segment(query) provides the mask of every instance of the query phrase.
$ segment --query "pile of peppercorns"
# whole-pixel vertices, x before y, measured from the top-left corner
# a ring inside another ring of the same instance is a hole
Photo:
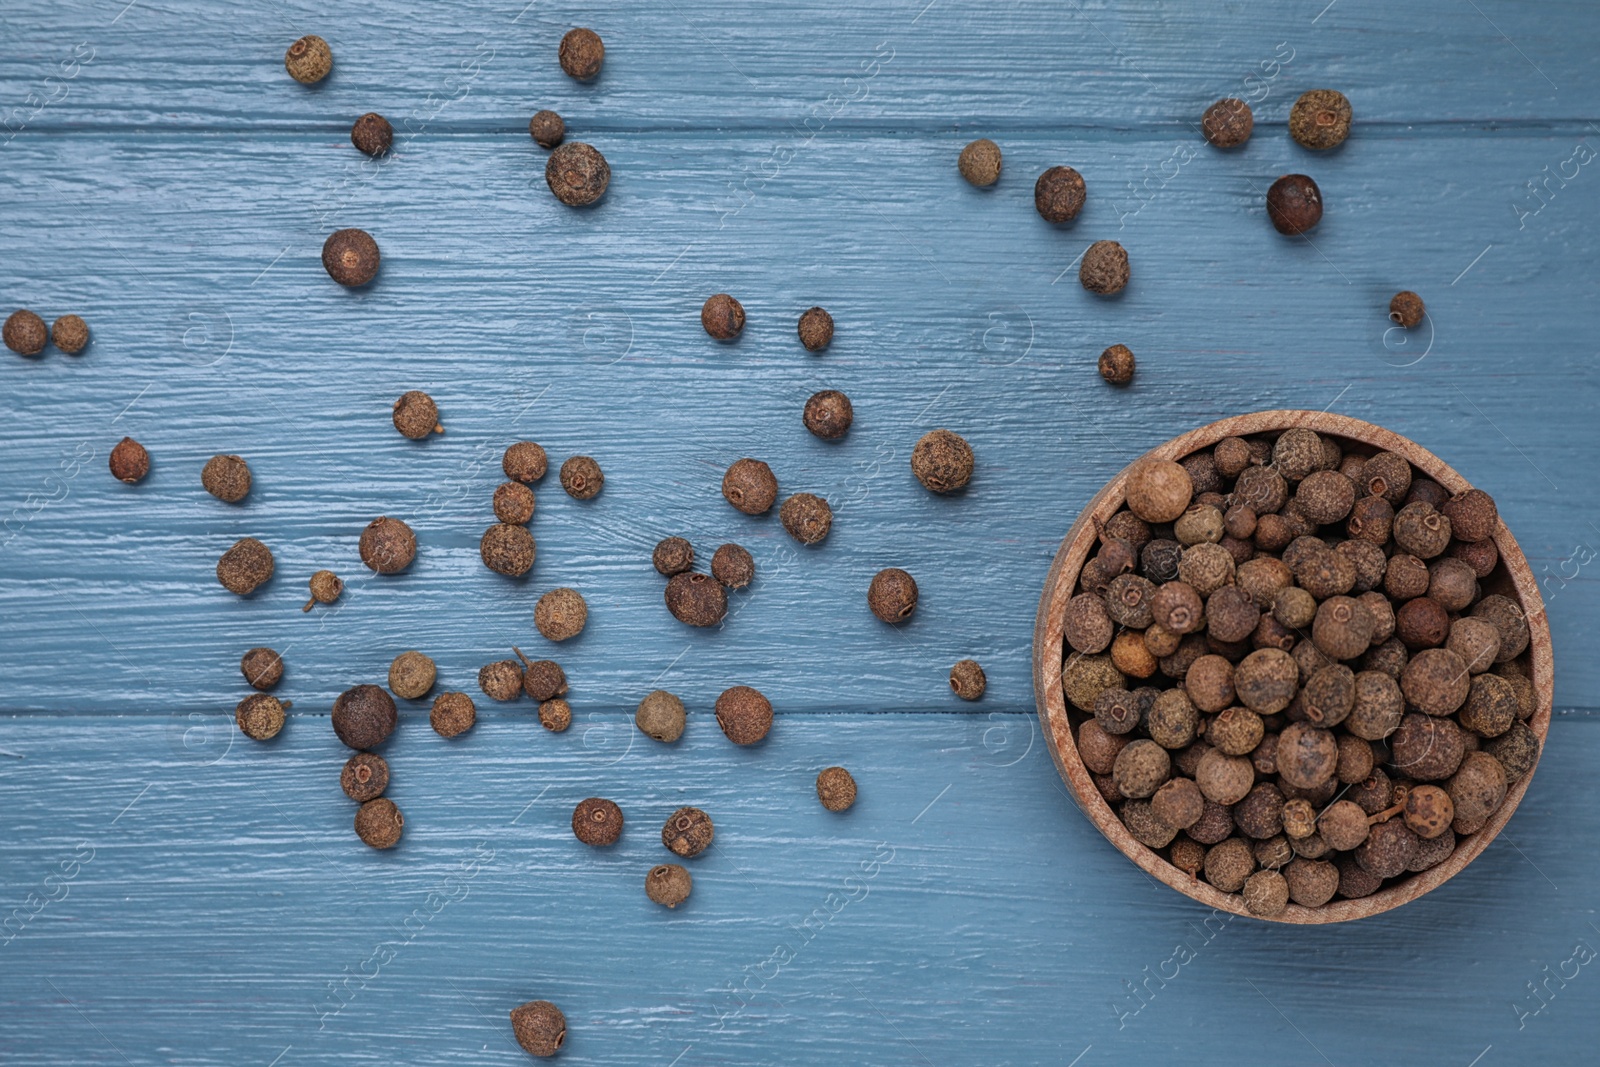
[[[1062,691],[1075,719],[1078,755],[1131,836],[1189,875],[1242,898],[1250,913],[1273,918],[1292,902],[1314,909],[1337,897],[1358,898],[1448,859],[1461,838],[1479,831],[1538,760],[1539,741],[1527,723],[1538,705],[1528,666],[1529,626],[1516,600],[1485,589],[1505,582],[1496,544],[1497,508],[1481,489],[1450,494],[1399,456],[1295,427],[1274,437],[1228,438],[1179,462],[1145,458],[1127,472],[1126,507],[1105,522],[1065,612]]]

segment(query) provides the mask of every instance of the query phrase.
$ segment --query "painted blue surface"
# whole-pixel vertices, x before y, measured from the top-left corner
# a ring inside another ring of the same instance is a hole
[[[568,1010],[571,1062],[626,1063],[1473,1063],[1582,1062],[1596,1042],[1596,820],[1586,782],[1598,757],[1596,410],[1598,14],[1587,4],[1136,5],[527,5],[133,5],[26,1],[0,11],[0,303],[89,319],[96,339],[82,356],[0,361],[0,1061],[23,1063],[518,1063],[504,1015],[518,1001],[548,996]],[[1034,601],[1057,542],[1099,484],[1145,447],[1220,415],[1273,407],[1331,408],[1405,432],[1492,493],[1544,584],[1557,661],[1557,716],[1537,779],[1505,834],[1452,883],[1395,913],[1337,929],[1295,930],[1218,918],[1138,873],[1073,810],[1033,723],[1028,662]],[[549,736],[526,705],[480,708],[480,726],[453,744],[434,736],[417,701],[387,748],[407,839],[381,856],[354,841],[326,711],[336,693],[419,647],[456,689],[514,644],[561,659],[573,684],[574,730]],[[522,584],[487,573],[476,558],[503,445],[519,436],[600,459],[608,485],[587,505],[538,487],[538,565]],[[648,550],[667,534],[749,546],[760,575],[722,629],[690,632],[666,615]],[[786,490],[826,494],[839,516],[828,542],[809,551],[721,502],[720,471],[741,454],[768,459]],[[525,118],[550,105],[611,160],[613,186],[598,209],[573,213],[549,197]],[[706,807],[719,827],[687,906],[664,913],[640,893],[661,819],[684,802]],[[286,650],[290,726],[265,747],[232,731],[239,652],[260,643]],[[1351,95],[1357,132],[1337,153],[1312,156],[1288,142],[1283,122],[1297,93],[1326,85]],[[979,461],[969,492],[934,499],[909,477],[909,446],[935,425],[968,435]],[[1315,175],[1329,204],[1313,243],[1283,241],[1265,222],[1261,193],[1289,169]],[[380,281],[358,294],[331,285],[316,258],[326,232],[349,224],[373,231],[385,254]],[[422,552],[401,578],[369,578],[354,553],[359,529],[382,512],[413,522]],[[733,751],[709,717],[716,692],[756,684],[779,709],[768,744]],[[1089,204],[1073,227],[1049,228],[1032,212],[1032,177],[1057,162],[1085,173]],[[1230,93],[1256,100],[1256,137],[1238,154],[1210,151],[1191,128],[1206,103]],[[1129,247],[1135,281],[1118,300],[1096,301],[1074,283],[1076,255],[1103,236]],[[216,556],[246,534],[274,547],[278,576],[246,601],[215,585]],[[869,575],[893,564],[915,573],[924,599],[910,626],[883,628],[862,604]],[[631,707],[656,685],[679,691],[692,710],[685,741],[666,750],[631,729]],[[622,846],[596,854],[570,838],[571,805],[597,793],[622,803],[629,821]],[[533,601],[557,584],[585,592],[590,628],[558,648],[532,630]],[[582,23],[606,36],[606,73],[578,87],[554,63],[559,34]],[[419,446],[393,433],[387,407],[410,387],[437,397],[447,433]],[[817,442],[799,424],[806,395],[844,389],[858,418],[844,442]],[[309,91],[282,73],[282,48],[306,31],[333,42],[335,75]],[[206,496],[197,472],[218,451],[246,455],[257,486],[238,508]],[[374,108],[396,121],[400,150],[376,167],[348,146],[348,122]],[[751,318],[738,345],[710,343],[695,313],[714,291],[738,294]],[[1006,152],[1001,184],[979,192],[955,175],[959,146],[987,134]],[[863,800],[842,818],[817,807],[810,779],[831,762],[856,771]],[[125,433],[152,449],[154,474],[132,489],[105,474],[105,453]],[[1119,340],[1139,354],[1139,380],[1114,392],[1093,374],[1096,354]],[[326,566],[351,581],[339,610],[301,614],[306,576]],[[971,654],[989,671],[989,695],[964,706],[944,688],[949,664]],[[794,318],[820,302],[840,325],[825,356],[799,348]],[[1404,286],[1428,300],[1427,331],[1388,332],[1385,301]]]

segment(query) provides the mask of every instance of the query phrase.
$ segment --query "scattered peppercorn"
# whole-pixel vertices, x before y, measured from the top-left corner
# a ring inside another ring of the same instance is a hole
[[[581,142],[564,142],[553,150],[547,160],[545,176],[547,184],[557,199],[568,206],[581,207],[591,205],[603,197],[609,184],[610,170],[605,157],[591,145]]]
[[[266,691],[275,687],[281,680],[283,673],[283,663],[281,657],[272,648],[258,647],[247,651],[241,659],[240,668],[247,683],[257,690]]]
[[[90,332],[87,323],[79,315],[67,314],[57,318],[52,325],[50,333],[51,340],[57,348],[69,355],[77,355],[89,344]]]
[[[565,694],[569,688],[564,671],[559,664],[551,660],[529,661],[514,645],[513,650],[523,665],[521,673],[521,688],[530,698],[541,703]]]
[[[480,541],[480,558],[489,569],[509,577],[521,577],[531,570],[537,554],[536,543],[527,528],[519,524],[497,523],[487,528]]]
[[[561,40],[558,54],[561,67],[572,78],[582,81],[593,79],[601,72],[606,49],[601,38],[592,28],[574,28],[566,33]]]
[[[538,709],[539,721],[544,728],[552,732],[562,732],[570,728],[573,713],[569,703],[560,697],[540,702]]]
[[[375,685],[361,684],[343,692],[334,702],[331,717],[332,726],[340,741],[352,749],[365,750],[374,748],[383,743],[396,727],[398,720],[397,710],[393,700],[387,692]]]
[[[741,334],[745,324],[745,312],[740,302],[728,293],[716,293],[704,302],[701,312],[701,322],[706,334],[719,341],[732,341]]]
[[[957,662],[950,670],[949,681],[952,692],[963,700],[976,701],[982,697],[986,688],[986,676],[978,661],[965,659]]]
[[[755,566],[753,558],[749,552],[738,544],[729,543],[721,546],[714,553],[711,564],[711,575],[720,583],[729,588],[742,588],[750,584],[755,575]]]
[[[880,620],[890,623],[900,623],[910,618],[916,607],[918,599],[918,589],[915,581],[909,573],[897,568],[888,568],[877,573],[871,581],[867,595],[868,607]]]
[[[662,864],[651,869],[646,878],[646,891],[649,898],[654,902],[673,909],[690,896],[692,889],[692,877],[686,869],[677,864]]]
[[[1341,93],[1334,90],[1316,89],[1302,94],[1292,106],[1289,118],[1289,131],[1293,139],[1303,147],[1315,150],[1330,149],[1342,143],[1348,137],[1352,116],[1350,101]]]
[[[362,532],[359,543],[359,553],[364,565],[379,574],[393,574],[403,572],[415,558],[416,548],[415,535],[407,524],[401,520],[385,516],[381,516],[371,522]]]
[[[351,141],[356,148],[368,156],[375,157],[381,156],[391,149],[393,138],[393,127],[381,114],[369,112],[358,117],[351,130]]]
[[[325,39],[315,35],[306,35],[293,42],[286,51],[284,63],[287,71],[298,83],[313,84],[320,81],[330,73],[332,65],[331,49]]]
[[[514,660],[501,660],[486,665],[479,670],[478,680],[481,690],[492,699],[503,702],[515,700],[522,694],[524,683],[523,668]]]
[[[671,577],[664,591],[664,599],[670,613],[680,621],[688,625],[700,627],[714,626],[721,622],[727,612],[727,600],[724,585],[709,574],[686,572]]]
[[[613,845],[620,837],[623,827],[623,812],[613,801],[601,798],[588,798],[579,803],[574,810],[572,818],[572,828],[576,837],[585,844],[598,847]]]
[[[1125,249],[1118,241],[1102,240],[1092,244],[1084,254],[1080,266],[1079,279],[1084,289],[1100,295],[1110,295],[1119,292],[1126,287],[1130,279],[1129,259]]]
[[[653,566],[661,574],[669,578],[691,570],[694,562],[694,551],[690,542],[684,538],[675,536],[662,539],[656,546],[652,555]]]
[[[1002,153],[997,143],[985,138],[972,141],[963,148],[958,159],[958,169],[963,178],[975,187],[989,187],[999,180],[1002,168]]]
[[[430,725],[439,735],[446,738],[453,738],[471,729],[475,722],[475,705],[468,695],[460,692],[445,692],[436,697],[430,710]]]
[[[259,741],[269,740],[277,735],[285,724],[285,710],[292,706],[292,702],[280,702],[277,698],[258,692],[244,698],[236,705],[236,721],[239,728],[246,736]]]
[[[853,408],[849,399],[844,393],[836,390],[827,390],[813,394],[806,402],[803,412],[803,423],[813,435],[825,440],[835,440],[844,436],[850,428],[853,420]]]
[[[383,795],[389,780],[389,768],[383,757],[371,752],[356,752],[344,764],[340,777],[341,787],[347,796],[359,803],[364,803]]]
[[[150,467],[150,457],[144,446],[130,437],[125,437],[110,451],[109,466],[114,477],[127,484],[136,484],[148,475]]]
[[[1279,177],[1268,190],[1266,203],[1269,219],[1280,234],[1292,236],[1303,234],[1313,228],[1319,223],[1323,213],[1323,202],[1319,187],[1308,175],[1290,174]]]
[[[533,491],[519,481],[508,481],[497,487],[492,498],[492,505],[496,516],[501,523],[525,525],[531,521],[536,507],[536,499]]]
[[[686,713],[682,701],[672,693],[662,690],[654,690],[643,698],[636,709],[635,724],[641,732],[659,742],[668,743],[677,741],[685,731]]]
[[[1036,181],[1034,192],[1034,200],[1037,211],[1046,221],[1053,223],[1064,223],[1074,220],[1083,207],[1086,196],[1086,185],[1080,173],[1070,166],[1055,166],[1044,171]]]
[[[562,487],[572,498],[580,500],[591,500],[600,493],[604,484],[604,475],[599,465],[592,457],[579,455],[571,457],[564,462],[559,474]]]
[[[761,741],[768,733],[773,723],[773,709],[766,697],[754,688],[740,685],[725,690],[717,699],[714,710],[718,724],[728,738],[735,744],[748,745]]]
[[[816,788],[819,799],[826,809],[833,812],[841,812],[847,810],[854,804],[857,797],[857,785],[849,771],[842,767],[835,766],[826,768],[817,775]]]
[[[422,440],[435,433],[443,433],[444,429],[440,423],[438,409],[432,398],[424,392],[414,390],[404,393],[394,404],[392,410],[392,420],[395,427],[403,436],[413,440]]]
[[[540,633],[549,640],[558,642],[567,640],[581,633],[587,622],[587,607],[583,597],[574,589],[562,587],[550,590],[542,596],[536,605],[534,615],[535,624]]]
[[[714,826],[708,814],[697,807],[683,807],[674,812],[665,822],[661,834],[663,845],[679,857],[690,858],[698,855],[711,845],[714,835]]]
[[[210,494],[225,502],[236,503],[244,499],[249,493],[252,482],[251,473],[245,460],[237,455],[216,455],[206,462],[201,475],[202,485]]]
[[[385,797],[380,797],[362,804],[355,817],[355,831],[364,843],[375,849],[387,849],[398,843],[401,837],[404,820],[400,811],[394,803]]]
[[[786,531],[798,542],[804,545],[817,544],[826,538],[831,528],[833,517],[832,511],[826,500],[811,493],[798,493],[788,498],[780,508],[780,520]]]
[[[547,456],[543,447],[533,442],[522,441],[511,444],[505,451],[502,462],[502,470],[509,479],[525,484],[531,484],[542,479],[547,471]]]
[[[831,314],[821,307],[814,306],[802,313],[798,322],[798,334],[802,344],[808,351],[817,352],[824,350],[831,342],[834,330],[834,322]]]
[[[936,429],[924,435],[916,442],[911,454],[911,466],[913,474],[927,489],[937,493],[950,493],[965,487],[970,481],[974,466],[974,453],[969,443],[961,436],[947,429]]]
[[[562,1012],[552,1002],[541,1000],[527,1002],[511,1010],[510,1015],[515,1037],[519,1045],[531,1055],[541,1057],[554,1056],[563,1044],[566,1034],[566,1024]]]
[[[1131,350],[1122,344],[1114,344],[1103,351],[1098,360],[1098,370],[1101,377],[1111,384],[1122,385],[1131,381],[1135,372],[1135,357]]]
[[[1206,109],[1202,117],[1201,127],[1204,137],[1214,146],[1226,149],[1240,146],[1248,140],[1253,130],[1253,112],[1245,101],[1235,98],[1225,98],[1219,100]]]
[[[223,554],[216,567],[216,574],[219,581],[229,591],[241,596],[248,595],[271,578],[274,570],[274,560],[268,547],[256,538],[244,538],[238,541]]]
[[[433,687],[436,677],[436,665],[431,658],[415,650],[400,653],[392,662],[388,673],[389,688],[395,695],[405,699],[420,699]]]
[[[3,339],[6,346],[19,355],[34,356],[42,352],[49,340],[49,332],[43,320],[35,313],[25,308],[12,313],[6,320],[3,327]]]
[[[559,114],[547,109],[535,113],[529,123],[529,134],[541,148],[554,149],[563,141],[565,133],[565,122]]]
[[[750,458],[743,458],[734,462],[725,473],[722,484],[722,494],[736,509],[748,515],[758,515],[767,512],[776,500],[778,484],[769,466],[764,462]]]
[[[1391,300],[1389,306],[1389,318],[1397,325],[1407,329],[1413,328],[1420,324],[1425,315],[1425,306],[1419,295],[1412,291],[1399,291]]]
[[[336,231],[326,239],[322,253],[322,263],[329,276],[338,283],[347,287],[361,287],[371,282],[378,272],[381,258],[378,246],[371,235],[360,229],[349,228]]]
[[[309,612],[315,603],[325,604],[334,603],[342,593],[345,584],[334,572],[327,570],[318,570],[312,575],[308,582],[310,598],[302,608],[303,612]]]

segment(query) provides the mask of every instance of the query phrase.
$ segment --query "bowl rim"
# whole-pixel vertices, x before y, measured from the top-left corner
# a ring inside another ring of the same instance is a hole
[[[1148,874],[1189,897],[1216,910],[1259,919],[1244,907],[1242,895],[1226,893],[1180,870],[1132,836],[1098,790],[1077,750],[1061,686],[1064,610],[1102,524],[1124,505],[1124,484],[1133,465],[1147,458],[1178,460],[1233,436],[1241,437],[1302,427],[1404,456],[1417,469],[1455,495],[1472,484],[1433,453],[1400,434],[1364,420],[1329,412],[1277,409],[1223,418],[1183,433],[1143,453],[1110,479],[1082,510],[1061,543],[1045,579],[1036,617],[1033,647],[1033,674],[1038,715],[1054,762],[1077,806],[1111,843]],[[1462,839],[1446,861],[1363,898],[1333,900],[1315,909],[1292,903],[1271,921],[1301,925],[1349,921],[1385,912],[1426,894],[1466,867],[1492,842],[1520,803],[1538,768],[1536,764],[1509,789],[1501,805],[1480,830]],[[1550,631],[1537,580],[1506,524],[1499,520],[1493,536],[1510,585],[1529,625],[1529,674],[1536,693],[1536,711],[1526,722],[1540,741],[1538,758],[1542,758],[1553,706],[1553,663]]]

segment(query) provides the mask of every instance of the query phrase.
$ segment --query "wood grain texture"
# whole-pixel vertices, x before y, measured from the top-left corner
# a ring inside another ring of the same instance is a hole
[[[0,8],[0,301],[88,319],[96,338],[81,357],[0,358],[0,914],[31,916],[0,939],[0,1058],[23,1063],[519,1063],[503,1017],[513,1002],[547,994],[574,1023],[564,1060],[617,1063],[1202,1062],[1275,1061],[1572,1062],[1600,1040],[1573,944],[1594,944],[1593,806],[1574,802],[1597,755],[1595,659],[1599,381],[1591,329],[1600,188],[1590,161],[1599,21],[1583,2],[1152,6],[1140,3],[663,5],[15,2]],[[1273,407],[1332,408],[1411,436],[1493,494],[1543,586],[1560,674],[1551,744],[1514,824],[1467,872],[1411,906],[1348,928],[1285,932],[1238,918],[1208,938],[1204,909],[1143,878],[1072,809],[1032,720],[1029,651],[1034,600],[1072,516],[1132,455],[1223,415]],[[479,729],[454,747],[430,734],[415,703],[389,750],[410,834],[387,856],[354,846],[325,713],[336,693],[416,646],[460,689],[513,642],[551,652],[530,626],[533,600],[554,584],[586,593],[591,629],[561,648],[579,724],[559,739],[532,726],[531,706],[485,707]],[[539,486],[539,562],[526,584],[500,580],[476,560],[502,447],[520,435],[601,460],[609,484],[590,505]],[[689,632],[666,615],[648,549],[668,533],[749,546],[760,575],[721,631]],[[741,454],[768,459],[785,489],[827,494],[839,517],[827,543],[807,551],[720,501],[720,471]],[[701,799],[720,826],[686,911],[662,914],[638,892],[660,817]],[[548,105],[612,161],[612,189],[598,209],[573,213],[552,201],[524,124]],[[239,653],[257,643],[286,649],[293,721],[275,746],[248,746],[231,727]],[[1325,85],[1350,93],[1358,125],[1341,151],[1313,157],[1288,143],[1283,122],[1297,93]],[[969,436],[979,474],[961,497],[932,498],[909,477],[909,447],[935,425]],[[710,701],[735,681],[762,687],[780,714],[768,746],[736,752],[709,727]],[[1261,209],[1266,184],[1291,169],[1315,175],[1329,203],[1313,243],[1279,239]],[[354,552],[361,526],[386,511],[412,521],[423,544],[417,565],[396,580],[367,578]],[[316,260],[328,231],[369,228],[385,252],[381,279],[359,294],[332,286]],[[572,802],[612,794],[635,820],[617,854],[576,853],[564,827]],[[634,740],[627,713],[656,684],[682,693],[695,721],[678,751]],[[243,602],[214,584],[216,556],[244,534],[273,545],[279,576]],[[1082,169],[1091,195],[1075,226],[1051,229],[1032,210],[1033,176],[1057,162]],[[1131,249],[1135,281],[1119,300],[1095,301],[1074,284],[1076,256],[1102,236]],[[1256,102],[1257,136],[1235,155],[1209,151],[1189,123],[1229,93]],[[924,598],[910,625],[888,630],[864,609],[866,581],[891,564],[915,573]],[[606,35],[607,72],[586,88],[557,72],[555,41],[577,23]],[[391,429],[388,404],[409,387],[437,396],[448,433],[418,446]],[[250,458],[257,490],[235,509],[202,493],[200,465],[224,450]],[[823,387],[852,396],[857,427],[833,446],[802,430],[800,405]],[[283,48],[307,31],[332,41],[337,71],[312,91],[282,73]],[[830,820],[808,793],[816,768],[839,761],[858,771],[863,802]],[[739,345],[712,345],[696,322],[705,295],[735,292],[751,314]],[[370,108],[390,115],[400,146],[387,164],[367,164],[348,144],[349,122]],[[1007,171],[987,193],[960,182],[955,154],[981,134],[1002,143]],[[126,433],[151,447],[155,473],[136,489],[110,480],[105,454]],[[352,583],[338,612],[299,613],[306,576],[330,565]],[[796,315],[820,302],[840,324],[833,348],[812,358],[795,343]],[[1094,376],[1095,356],[1114,341],[1139,353],[1138,381],[1115,393]],[[989,671],[985,702],[964,706],[944,686],[949,664],[970,654]],[[1388,333],[1387,298],[1407,286],[1429,302],[1428,333]],[[808,936],[806,920],[842,891],[856,897]],[[354,999],[319,1030],[332,981]],[[892,848],[861,893],[846,882]]]

